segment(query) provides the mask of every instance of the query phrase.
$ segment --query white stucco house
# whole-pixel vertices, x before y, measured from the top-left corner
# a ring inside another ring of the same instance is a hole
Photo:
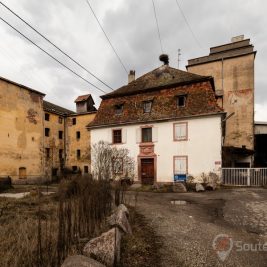
[[[189,175],[197,177],[203,173],[218,172],[221,166],[222,136],[222,119],[225,113],[217,104],[214,89],[213,77],[200,76],[169,67],[166,61],[164,65],[136,79],[133,71],[129,72],[129,84],[101,97],[102,102],[94,120],[87,127],[91,132],[91,145],[106,140],[110,145],[129,149],[130,155],[135,161],[135,181],[146,184],[161,183],[170,183],[178,180],[182,180]],[[122,163],[121,175],[123,176],[123,165]]]

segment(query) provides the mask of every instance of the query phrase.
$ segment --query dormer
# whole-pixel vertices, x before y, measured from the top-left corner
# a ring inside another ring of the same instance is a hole
[[[95,103],[91,95],[92,94],[86,94],[88,95],[83,95],[78,97],[75,101],[76,105],[76,112],[79,113],[83,113],[96,111],[95,104]]]

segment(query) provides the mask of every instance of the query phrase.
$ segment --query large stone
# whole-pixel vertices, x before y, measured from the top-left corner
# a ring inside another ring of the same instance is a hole
[[[129,211],[127,207],[123,204],[120,204],[117,208],[117,210],[119,210],[123,212],[128,216],[129,216]]]
[[[196,183],[196,192],[200,192],[205,191],[205,189],[201,183]]]
[[[61,266],[62,267],[104,267],[106,266],[98,262],[91,258],[85,257],[87,256],[79,255],[73,255],[75,256],[71,256],[67,257]]]
[[[178,193],[182,193],[187,192],[187,190],[184,184],[180,182],[177,182],[173,184],[173,192]]]
[[[127,214],[129,214],[128,209],[123,205],[119,205],[118,207],[113,214],[109,217],[107,219],[108,224],[112,227],[117,227],[123,232],[126,234],[132,234],[132,230],[128,220],[128,218]]]
[[[120,256],[121,238],[121,234],[118,228],[115,227],[110,230],[104,233],[100,236],[91,240],[87,243],[83,249],[83,254],[86,256],[91,257],[99,261],[104,264],[108,267],[112,267],[120,262]]]
[[[208,183],[205,187],[206,190],[211,190],[209,191],[216,190],[217,186],[217,184],[213,182],[209,182],[211,183]]]

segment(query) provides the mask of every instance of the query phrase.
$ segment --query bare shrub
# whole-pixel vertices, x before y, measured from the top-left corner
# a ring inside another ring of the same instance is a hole
[[[100,231],[104,224],[106,216],[110,214],[112,202],[111,187],[108,181],[100,179],[96,180],[91,177],[84,177],[80,176],[80,177],[67,181],[62,181],[59,187],[59,201],[58,224],[58,242],[57,246],[58,256],[58,265],[62,262],[67,255],[73,251],[79,251],[80,240],[93,237],[100,233]]]
[[[103,141],[100,141],[92,146],[92,158],[93,174],[94,178],[99,179],[103,179],[107,180],[111,179],[116,180],[124,178],[134,179],[134,173],[135,163],[133,158],[129,156],[129,150],[125,148],[112,147],[108,143]]]

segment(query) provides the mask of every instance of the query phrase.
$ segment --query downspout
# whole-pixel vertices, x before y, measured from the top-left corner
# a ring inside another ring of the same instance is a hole
[[[224,59],[223,56],[221,61],[222,63],[221,74],[222,86],[223,96],[224,94]],[[222,97],[222,109],[224,106],[224,97]]]
[[[66,149],[67,145],[66,147],[67,137],[67,132],[66,134],[67,128],[66,126],[67,118],[66,116],[63,117],[64,129],[64,138],[63,147],[64,151],[63,156],[64,154],[63,170],[65,168],[66,160]]]

